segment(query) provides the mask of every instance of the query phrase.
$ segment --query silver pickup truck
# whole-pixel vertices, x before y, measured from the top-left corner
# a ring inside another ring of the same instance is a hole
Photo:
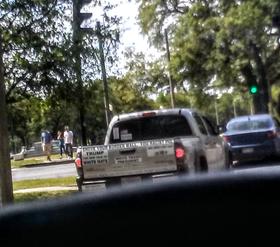
[[[103,181],[108,187],[112,184],[117,184],[127,181],[151,179],[156,176],[175,175],[186,173],[224,169],[229,168],[231,161],[227,145],[219,135],[209,120],[194,110],[188,109],[165,109],[124,114],[116,116],[112,119],[108,128],[104,145],[90,146],[85,146],[79,147],[75,162],[78,175],[76,180],[79,190],[82,191],[84,187]]]

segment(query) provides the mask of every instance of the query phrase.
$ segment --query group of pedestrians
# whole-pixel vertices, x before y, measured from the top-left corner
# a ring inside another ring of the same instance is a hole
[[[68,159],[72,159],[73,157],[73,133],[69,128],[68,126],[65,126],[64,131],[58,131],[57,134],[57,140],[59,140],[60,156],[60,158],[62,158],[64,153]],[[47,130],[44,130],[41,135],[42,148],[44,153],[47,157],[47,161],[51,161],[51,145],[52,137],[51,133]]]

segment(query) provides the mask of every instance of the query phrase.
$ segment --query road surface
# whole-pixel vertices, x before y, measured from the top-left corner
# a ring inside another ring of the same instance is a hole
[[[14,182],[15,181],[31,179],[57,178],[62,177],[75,176],[77,175],[75,166],[73,162],[72,163],[41,166],[36,167],[22,168],[12,169],[12,174]],[[265,161],[246,163],[244,163],[230,171],[235,172],[246,172],[246,169],[253,169],[257,170],[261,172],[267,170],[267,169],[271,170],[272,169],[276,171],[280,171],[280,161],[267,160]]]

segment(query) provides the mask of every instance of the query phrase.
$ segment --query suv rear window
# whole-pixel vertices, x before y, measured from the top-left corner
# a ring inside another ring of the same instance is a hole
[[[119,122],[115,124],[111,133],[110,139],[110,143],[115,143],[136,141],[149,140],[167,138],[177,137],[182,136],[188,136],[192,135],[191,129],[186,119],[182,116],[168,115],[163,116],[158,116],[146,117],[128,120]]]

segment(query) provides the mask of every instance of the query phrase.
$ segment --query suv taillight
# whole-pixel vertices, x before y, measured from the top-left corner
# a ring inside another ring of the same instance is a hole
[[[228,136],[223,136],[224,141],[228,143],[230,142],[230,137]]]
[[[273,139],[277,137],[277,132],[273,131],[268,131],[267,134],[267,138],[269,139]]]

